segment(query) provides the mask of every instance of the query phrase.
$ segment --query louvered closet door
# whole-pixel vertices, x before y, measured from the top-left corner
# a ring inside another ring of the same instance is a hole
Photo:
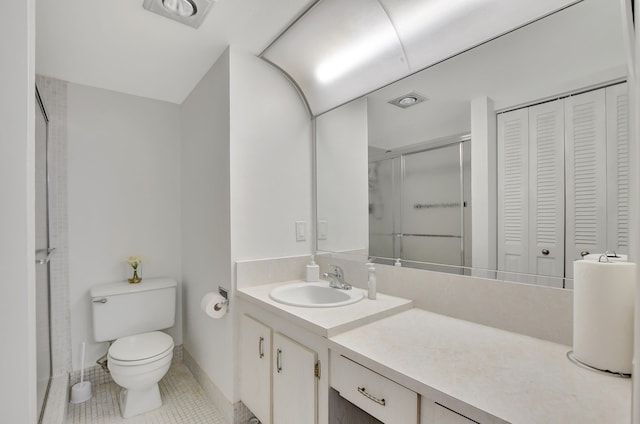
[[[529,132],[528,121],[529,115],[527,108],[498,115],[498,253],[498,271],[529,273],[528,256],[529,233],[528,221],[529,210],[528,201],[528,142]]]
[[[529,218],[529,272],[540,276],[563,277],[564,273],[564,120],[563,100],[559,100],[535,106],[529,108]],[[534,282],[539,284],[562,287],[562,280],[537,277]]]
[[[629,208],[629,148],[628,91],[627,83],[613,86],[606,88],[606,105],[607,113],[606,117],[607,133],[607,207],[607,241],[606,248],[619,253],[628,254]]]
[[[581,252],[602,252],[606,250],[607,190],[606,114],[605,89],[570,97],[565,100],[566,138],[566,221],[567,225],[566,242],[566,278],[573,278],[573,262],[581,258]]]

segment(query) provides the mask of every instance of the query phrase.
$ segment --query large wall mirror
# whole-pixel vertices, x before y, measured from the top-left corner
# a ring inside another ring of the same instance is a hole
[[[572,287],[572,262],[585,254],[611,251],[626,253],[629,209],[627,88],[625,83],[627,71],[619,2],[604,0],[585,0],[316,117],[317,251],[338,252],[381,263],[424,268],[560,287]],[[474,152],[474,125],[488,128],[486,141],[495,164]],[[486,168],[496,197],[485,206],[484,192],[477,192],[478,171]],[[482,214],[488,225],[478,224],[477,214]],[[474,103],[488,105],[488,109],[471,107]],[[482,249],[491,249],[488,262]]]

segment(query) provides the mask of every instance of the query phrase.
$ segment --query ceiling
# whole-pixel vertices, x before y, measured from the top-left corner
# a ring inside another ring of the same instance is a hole
[[[577,4],[443,62],[374,92],[367,96],[369,131],[369,145],[384,149],[395,149],[469,131],[471,127],[470,103],[474,99],[486,96],[493,100],[495,110],[510,109],[526,103],[541,101],[625,78],[627,73],[626,56],[619,3],[608,0],[585,0]],[[406,109],[401,109],[387,102],[413,91],[427,97],[428,101]]]
[[[229,44],[257,55],[310,4],[311,0],[220,0],[212,6],[206,18],[198,30],[149,12],[142,7],[143,0],[66,0],[62,1],[36,0],[36,73],[72,82],[180,104],[209,69]]]

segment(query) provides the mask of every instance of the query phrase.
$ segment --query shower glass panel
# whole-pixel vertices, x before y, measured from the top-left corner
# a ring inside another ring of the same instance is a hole
[[[394,183],[397,178],[394,178],[394,171],[399,172],[400,168],[398,159],[386,159],[369,163],[369,255],[376,257],[394,258],[398,257],[399,249],[399,244],[396,248],[396,241],[394,223]]]
[[[456,144],[451,146],[405,155],[404,160],[402,227],[402,250],[401,255],[403,259],[453,265],[463,265],[462,247],[461,180],[460,145]]]
[[[48,181],[47,158],[47,117],[40,99],[36,94],[35,121],[35,210],[36,250],[36,319],[37,399],[38,414],[40,418],[45,404],[51,376],[50,325],[49,274],[49,259],[50,255],[49,242],[48,213]]]
[[[369,255],[376,258],[398,258],[405,260],[460,266],[470,264],[470,209],[469,205],[470,167],[468,138],[461,141],[454,141],[438,147],[425,147],[381,159],[372,160],[369,164],[369,220],[370,238]]]

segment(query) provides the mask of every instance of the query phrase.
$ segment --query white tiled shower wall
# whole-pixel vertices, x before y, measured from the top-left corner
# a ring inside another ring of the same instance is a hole
[[[67,82],[52,78],[36,75],[36,84],[43,102],[49,119],[48,134],[49,210],[49,224],[50,246],[57,249],[50,263],[51,346],[52,364],[52,376],[59,376],[68,372],[71,368],[71,353],[68,254],[67,186]]]

